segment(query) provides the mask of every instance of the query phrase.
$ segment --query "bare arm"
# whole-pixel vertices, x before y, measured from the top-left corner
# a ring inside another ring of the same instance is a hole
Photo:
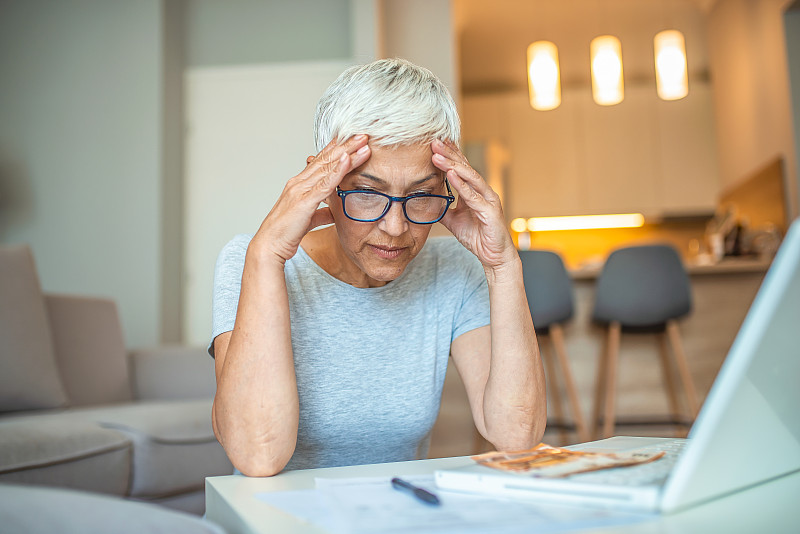
[[[319,203],[331,194],[344,176],[369,158],[366,136],[355,136],[339,146],[329,145],[297,176],[291,180],[250,243],[246,255],[235,325],[232,332],[219,335],[214,341],[217,388],[212,411],[212,422],[216,435],[235,467],[247,476],[271,476],[281,471],[289,461],[295,449],[299,417],[299,405],[292,349],[288,297],[284,274],[284,264],[296,253],[302,239],[311,229],[334,221],[327,207],[318,209]]]
[[[233,464],[243,473],[250,476],[269,476],[282,470],[293,454],[297,435],[299,409],[291,343],[287,294],[281,266],[268,266],[248,250],[244,271],[235,327],[233,332],[220,335],[215,342],[216,372],[218,385],[213,412],[217,435]]]
[[[442,221],[468,250],[474,253],[483,265],[489,288],[491,325],[465,333],[454,341],[451,348],[453,359],[465,385],[476,426],[483,436],[500,450],[531,448],[542,439],[546,423],[546,395],[544,375],[533,325],[524,290],[521,261],[506,227],[498,196],[469,165],[466,159],[454,145],[436,141],[432,143],[434,165],[447,172],[448,179],[460,196],[458,206],[449,212]]]
[[[516,450],[530,448],[541,441],[546,422],[545,382],[535,334],[523,288],[513,282],[506,284],[490,284],[491,325],[467,332],[454,340],[451,349],[453,360],[465,386],[476,426],[479,432],[499,450]]]

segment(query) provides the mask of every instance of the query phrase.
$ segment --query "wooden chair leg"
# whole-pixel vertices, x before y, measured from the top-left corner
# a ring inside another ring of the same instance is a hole
[[[554,416],[559,425],[563,425],[565,421],[560,389],[553,354],[551,350],[544,350],[544,343],[540,342],[540,353],[545,364],[546,374],[547,389],[552,406]],[[563,426],[559,426],[559,434],[560,444],[565,445],[567,441],[567,433]]]
[[[590,440],[580,405],[579,398],[567,356],[565,347],[563,330],[559,325],[555,324],[550,326],[550,335],[564,380],[569,401],[572,407],[573,419],[576,429],[576,433],[579,441],[585,442]]]
[[[662,377],[671,413],[671,417],[674,418],[681,416],[686,416],[679,403],[673,373],[672,367],[669,360],[669,350],[666,332],[658,334],[660,363],[662,368]],[[684,437],[685,433],[677,426],[676,437]]]
[[[680,334],[677,321],[671,320],[666,323],[666,329],[672,348],[681,381],[686,394],[687,401],[692,419],[696,417],[699,410],[699,402],[694,384],[680,338]]]
[[[606,372],[606,376],[604,412],[603,437],[606,438],[613,436],[615,425],[616,381],[619,352],[619,346],[621,331],[621,326],[619,322],[614,321],[609,326],[607,362],[608,368]]]
[[[600,426],[600,419],[603,407],[603,401],[605,397],[606,376],[608,368],[608,339],[609,333],[606,329],[605,338],[602,345],[600,357],[597,364],[595,390],[594,395],[594,400],[592,410],[592,417],[591,438],[596,440],[599,436]]]

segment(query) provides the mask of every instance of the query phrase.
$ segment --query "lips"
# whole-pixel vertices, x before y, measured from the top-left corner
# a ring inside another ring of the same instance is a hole
[[[379,257],[385,259],[394,259],[398,257],[403,254],[407,247],[382,246],[380,245],[369,245],[371,250]]]

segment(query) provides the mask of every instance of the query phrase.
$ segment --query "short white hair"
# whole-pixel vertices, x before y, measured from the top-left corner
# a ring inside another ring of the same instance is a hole
[[[458,144],[460,136],[460,122],[455,104],[446,87],[431,71],[402,59],[385,59],[348,68],[328,88],[318,102],[315,119],[315,143],[317,151],[321,151],[332,139],[341,142],[355,134],[369,134],[371,144],[379,146],[408,145],[431,142],[435,139],[448,140]]]

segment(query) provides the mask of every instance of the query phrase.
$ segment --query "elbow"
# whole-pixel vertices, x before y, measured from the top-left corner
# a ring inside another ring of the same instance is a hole
[[[542,442],[546,428],[547,419],[546,411],[539,415],[538,415],[533,425],[531,431],[531,447],[535,446]]]
[[[294,441],[290,447],[288,443],[280,444],[272,442],[258,445],[253,441],[243,441],[234,446],[225,447],[228,457],[235,468],[247,477],[270,477],[280,473],[286,467],[294,452]]]
[[[253,432],[252,425],[233,424],[229,421],[221,419],[215,411],[212,420],[213,425],[216,436],[234,467],[243,474],[250,477],[269,477],[280,473],[286,466],[293,455],[296,444],[296,426],[293,433],[290,428],[276,435],[265,432]]]
[[[270,458],[264,456],[260,457],[251,456],[251,457],[234,459],[229,456],[234,466],[244,475],[250,477],[270,477],[279,474],[285,467],[289,460]]]
[[[530,410],[521,410],[520,416],[516,421],[513,427],[507,427],[503,430],[497,429],[497,439],[489,439],[496,449],[500,451],[526,450],[532,448],[541,443],[545,431],[547,418],[546,409],[534,409]],[[492,429],[488,428],[486,433],[493,434]]]
[[[533,447],[541,443],[546,429],[547,420],[546,401],[545,402],[538,404],[532,415],[530,427],[528,429],[529,448]]]
[[[248,477],[270,477],[280,473],[286,467],[294,452],[295,441],[283,443],[270,442],[258,444],[257,440],[244,440],[234,445],[224,447],[229,459],[235,468]]]

